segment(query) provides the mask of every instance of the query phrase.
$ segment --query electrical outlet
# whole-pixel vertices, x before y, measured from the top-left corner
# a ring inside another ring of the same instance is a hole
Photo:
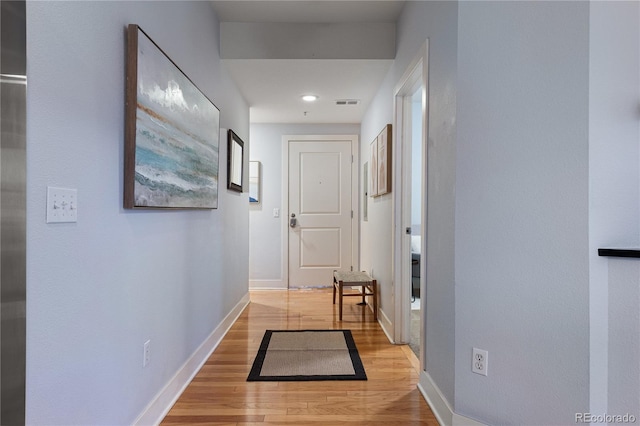
[[[144,343],[143,358],[143,368],[147,366],[150,361],[150,340],[148,340]]]
[[[488,370],[488,352],[485,350],[473,348],[472,355],[472,372],[480,375],[487,376]]]

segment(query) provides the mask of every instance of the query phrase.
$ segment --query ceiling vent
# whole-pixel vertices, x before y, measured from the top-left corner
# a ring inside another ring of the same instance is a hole
[[[337,100],[335,101],[336,105],[341,106],[354,106],[359,104],[360,102],[359,100],[355,99],[340,99],[342,100]]]

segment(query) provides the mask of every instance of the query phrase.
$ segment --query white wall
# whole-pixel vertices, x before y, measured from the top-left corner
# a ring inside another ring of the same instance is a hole
[[[392,192],[378,197],[368,197],[368,222],[361,221],[360,269],[369,272],[378,282],[380,296],[379,307],[379,315],[383,324],[393,320],[394,308],[392,301],[392,236]],[[394,65],[392,65],[379,90],[368,109],[361,123],[360,168],[364,162],[369,162],[370,154],[370,146],[373,141],[388,123],[392,123],[392,107],[388,97],[392,90]],[[373,173],[369,163],[369,174]],[[392,181],[392,189],[396,183]]]
[[[607,344],[604,349],[608,349],[607,390],[605,411],[590,411],[594,413],[607,413],[613,415],[620,415],[631,414],[640,420],[640,269],[640,261],[636,259],[621,259],[609,258],[607,282],[609,286],[608,299],[611,307],[608,317],[609,334]]]
[[[226,191],[226,162],[220,161],[219,209],[200,211],[131,211],[122,209],[126,25],[137,22],[221,110],[221,126],[232,128],[248,142],[250,110],[221,66],[217,49],[218,21],[208,2],[27,2],[28,77],[27,114],[27,379],[27,424],[131,424],[221,321],[248,292],[248,196]],[[45,224],[46,186],[72,187],[78,190],[78,222],[74,224]],[[142,369],[143,342],[151,340],[151,363]],[[221,159],[226,158],[226,139],[221,139]]]
[[[458,39],[458,127],[456,182],[456,304],[456,339],[455,412],[491,424],[574,424],[575,413],[589,411],[589,190],[588,99],[589,71],[589,4],[585,2],[465,2],[459,4]],[[488,350],[488,378],[471,373],[472,347]]]
[[[601,247],[637,247],[640,240],[640,171],[639,150],[640,132],[639,120],[640,78],[640,2],[590,2],[589,117],[589,210],[590,300],[591,352],[590,361],[591,413],[623,414],[627,412],[640,414],[640,362],[638,342],[639,329],[638,314],[640,310],[637,261],[598,257],[597,250]]]
[[[360,125],[340,124],[260,124],[253,123],[250,130],[251,146],[250,157],[252,161],[260,161],[262,165],[262,198],[260,204],[251,204],[250,211],[249,278],[251,288],[286,288],[287,283],[283,282],[282,259],[283,244],[282,239],[282,226],[288,226],[287,217],[287,206],[282,205],[282,135],[360,134]],[[280,208],[280,218],[273,218],[273,208]]]
[[[443,394],[451,404],[454,400],[454,211],[456,114],[457,2],[411,1],[406,3],[398,24],[396,59],[362,122],[361,162],[369,158],[369,144],[386,123],[391,123],[393,116],[393,98],[395,87],[424,42],[429,37],[429,101],[428,157],[428,242],[426,306],[427,306],[426,354],[427,370]],[[393,320],[394,312],[392,300],[392,193],[375,199],[369,198],[369,222],[362,222],[362,268],[368,270],[372,269],[381,286],[381,309],[385,317]],[[393,192],[398,189],[393,181]]]
[[[310,23],[260,22],[222,22],[221,27],[221,54],[224,59],[308,59],[316,60],[333,59],[392,59],[395,52],[395,23],[385,22]]]

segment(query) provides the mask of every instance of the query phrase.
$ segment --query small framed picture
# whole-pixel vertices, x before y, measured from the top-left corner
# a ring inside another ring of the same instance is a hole
[[[244,143],[236,133],[229,129],[228,132],[228,156],[227,167],[228,165],[227,174],[227,188],[234,191],[243,192],[243,167]]]

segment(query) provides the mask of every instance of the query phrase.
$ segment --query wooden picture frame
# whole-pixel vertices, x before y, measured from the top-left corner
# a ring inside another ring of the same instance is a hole
[[[243,181],[244,171],[243,167],[244,163],[244,143],[242,140],[233,130],[229,129],[228,132],[227,178],[227,188],[234,191],[243,192]]]
[[[130,24],[127,29],[127,57],[123,204],[125,209],[149,208],[172,209],[214,209],[218,207],[219,130],[220,111],[138,25]]]
[[[376,139],[377,145],[377,179],[377,196],[383,195],[391,192],[392,186],[392,124],[387,124]]]

